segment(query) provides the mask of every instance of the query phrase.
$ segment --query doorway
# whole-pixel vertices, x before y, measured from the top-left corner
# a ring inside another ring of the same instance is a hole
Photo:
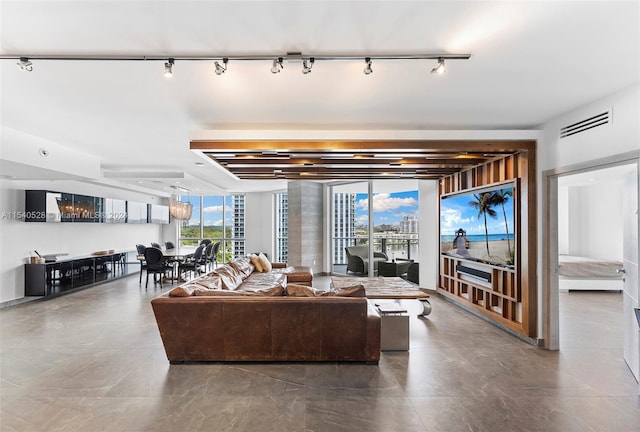
[[[624,172],[624,184],[623,201],[625,205],[621,219],[624,240],[623,255],[624,269],[627,273],[623,285],[623,319],[624,359],[637,380],[639,372],[638,367],[640,333],[637,322],[631,320],[634,314],[633,310],[638,307],[638,283],[637,274],[638,240],[638,217],[637,213],[638,197],[638,174],[640,152],[633,152],[625,154],[544,172],[543,179],[546,192],[546,199],[543,203],[543,214],[546,221],[543,239],[543,315],[545,347],[557,351],[560,347],[560,313],[559,270],[558,255],[562,248],[566,248],[566,232],[560,232],[559,218],[566,217],[559,208],[562,192],[559,188],[562,179],[572,175],[586,173],[586,177],[600,170],[621,167],[620,173]]]

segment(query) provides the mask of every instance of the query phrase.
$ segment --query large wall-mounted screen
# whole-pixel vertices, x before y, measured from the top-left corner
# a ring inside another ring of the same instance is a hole
[[[502,266],[513,266],[516,246],[515,207],[514,202],[517,198],[517,189],[513,181],[509,183],[443,196],[440,203],[440,225],[441,253],[479,262]]]

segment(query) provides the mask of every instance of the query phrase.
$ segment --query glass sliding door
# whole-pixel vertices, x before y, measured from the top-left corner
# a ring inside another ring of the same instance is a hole
[[[390,261],[412,259],[417,261],[418,257],[418,192],[417,187],[413,190],[399,190],[399,188],[412,186],[411,185],[397,184],[393,186],[393,191],[385,192],[375,192],[373,197],[374,221],[374,250],[384,252]],[[374,188],[381,189],[379,182],[374,182]],[[390,184],[385,189],[389,190]]]
[[[374,252],[384,252],[390,261],[407,259],[418,260],[418,185],[416,180],[389,180],[370,182],[359,182],[332,186],[331,202],[332,220],[332,246],[331,250],[334,273],[346,273],[348,261],[345,246],[367,246],[372,243]],[[365,268],[361,275],[367,276],[369,270]],[[369,204],[369,193],[373,196]]]
[[[369,242],[368,186],[367,182],[360,182],[332,186],[331,202],[332,222],[331,226],[332,238],[332,245],[331,249],[333,273],[345,274],[347,270],[348,258],[345,247],[354,246],[367,246]]]

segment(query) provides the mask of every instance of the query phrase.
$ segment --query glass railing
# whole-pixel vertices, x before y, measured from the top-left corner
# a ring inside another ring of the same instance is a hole
[[[413,233],[412,234],[388,236],[374,236],[374,252],[384,252],[390,260],[399,259],[409,259],[418,260],[419,252],[418,234]],[[354,236],[356,237],[333,237],[333,246],[334,253],[333,262],[334,265],[346,265],[348,260],[344,248],[348,246],[368,245],[368,237]]]

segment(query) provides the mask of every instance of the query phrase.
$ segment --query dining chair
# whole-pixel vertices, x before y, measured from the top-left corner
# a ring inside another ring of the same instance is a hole
[[[166,241],[165,244],[165,248],[168,249],[174,249],[175,247],[174,243],[170,241]]]
[[[200,260],[200,266],[204,266],[205,272],[208,270],[209,264],[211,257],[214,244],[212,243],[208,243],[210,244],[207,244],[203,252],[202,256]]]
[[[156,279],[156,275],[160,274],[160,278],[159,282],[162,283],[162,277],[167,273],[165,272],[171,271],[173,279],[173,266],[169,265],[166,261],[161,250],[155,247],[150,247],[145,250],[144,254],[147,268],[146,269],[146,281],[145,288],[148,287],[148,278],[150,273],[154,275],[154,284],[158,282]]]
[[[151,242],[151,247],[154,247],[159,249],[162,250],[162,249],[159,243],[153,242]]]
[[[194,277],[198,269],[202,264],[201,263],[203,252],[205,245],[200,244],[196,249],[192,258],[178,264],[178,277],[182,276],[182,272],[194,272]]]
[[[137,259],[140,263],[139,283],[141,283],[141,278],[144,270],[148,269],[147,268],[144,254],[147,247],[141,244],[137,244],[136,246],[137,252]]]
[[[211,252],[210,262],[212,269],[218,268],[217,267],[218,260],[217,262],[217,260],[220,246],[221,242],[219,241],[214,244],[214,245]]]
[[[211,239],[203,239],[200,241],[200,245],[205,245],[205,246],[213,242],[212,241]]]

